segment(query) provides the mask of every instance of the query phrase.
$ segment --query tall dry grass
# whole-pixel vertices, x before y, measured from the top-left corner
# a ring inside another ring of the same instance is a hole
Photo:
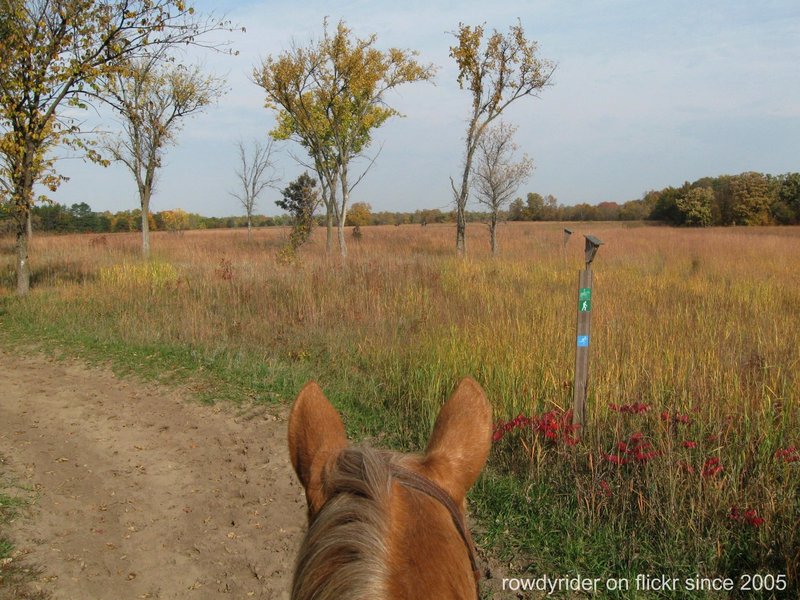
[[[490,540],[514,553],[540,557],[536,568],[596,570],[611,575],[634,572],[656,559],[681,571],[740,573],[751,569],[786,573],[796,591],[800,564],[800,461],[789,460],[800,445],[799,375],[800,287],[795,269],[800,240],[799,228],[750,228],[694,230],[619,224],[572,224],[577,233],[564,250],[562,224],[511,223],[499,227],[500,257],[489,255],[487,229],[477,224],[469,227],[467,260],[454,257],[454,229],[445,225],[364,228],[361,241],[351,240],[348,262],[325,256],[323,232],[318,230],[293,265],[275,258],[288,237],[288,229],[257,230],[251,243],[242,230],[153,234],[153,259],[141,261],[137,235],[36,237],[31,250],[35,288],[29,300],[12,300],[12,255],[4,251],[0,271],[5,303],[4,326],[22,335],[55,335],[65,341],[184,348],[200,367],[213,364],[256,386],[264,363],[318,378],[353,409],[352,420],[367,433],[412,446],[422,444],[440,403],[461,375],[475,375],[493,401],[496,420],[508,422],[520,414],[531,418],[496,442],[488,481],[478,490]],[[605,241],[595,260],[588,425],[577,444],[565,435],[561,420],[571,401],[578,271],[582,266],[582,233],[591,233]],[[616,547],[620,560],[595,564],[579,548]],[[554,552],[553,530],[578,544]],[[510,489],[505,487],[504,473],[515,473]],[[507,532],[517,513],[527,515]]]

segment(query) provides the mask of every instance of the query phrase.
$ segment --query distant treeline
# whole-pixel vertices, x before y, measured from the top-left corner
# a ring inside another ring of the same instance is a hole
[[[543,196],[537,193],[528,193],[526,199],[518,198],[511,203],[504,217],[512,221],[616,221],[649,220],[684,226],[800,224],[800,173],[795,172],[776,176],[750,172],[740,174],[702,178],[692,183],[686,182],[680,187],[668,187],[658,191],[647,191],[642,198],[621,203],[611,201],[594,204],[561,205],[553,195]],[[369,222],[375,224],[429,222],[447,222],[452,220],[451,213],[438,210],[430,210],[413,213],[373,213]],[[484,213],[468,213],[468,220],[479,221],[488,218]]]
[[[94,212],[87,203],[79,203],[68,206],[55,203],[36,205],[32,210],[32,225],[34,230],[61,233],[87,232],[100,233],[141,231],[141,211],[137,209],[128,211],[110,212]],[[178,209],[159,212],[150,214],[148,221],[151,230],[175,231],[180,230],[247,227],[246,217],[206,217]],[[289,216],[270,217],[261,215],[253,215],[253,225],[259,227],[290,224]],[[3,216],[0,210],[0,222]]]
[[[512,202],[507,215],[509,220],[527,221],[547,220],[564,221],[600,220],[650,220],[685,226],[800,224],[800,172],[776,176],[747,172],[742,174],[702,178],[692,183],[686,182],[680,187],[668,187],[658,191],[649,191],[640,199],[623,203],[605,202],[595,205],[582,204],[571,206],[559,205],[553,196],[544,197],[535,193],[528,194],[525,203],[521,198]]]
[[[669,187],[657,192],[653,191],[645,195],[644,202],[652,206],[648,219],[663,221],[677,225],[703,226],[716,225],[741,225],[800,224],[800,173],[796,172],[775,176],[752,172],[747,172],[739,175],[702,178],[692,183],[685,183],[679,188]]]
[[[34,206],[31,212],[33,231],[63,233],[100,233],[141,231],[141,209],[115,212],[94,212],[88,204],[83,202],[69,206],[56,203],[50,203]],[[207,217],[177,209],[151,213],[148,220],[150,231],[171,231],[247,227],[246,216]],[[367,203],[356,203],[348,216],[348,225],[387,224],[414,224],[445,223],[454,220],[451,212],[444,212],[438,209],[418,210],[412,213],[387,212],[372,213]],[[252,215],[252,227],[292,226],[292,216],[284,214],[276,216]],[[11,230],[11,221],[0,204],[0,230]],[[468,213],[468,221],[479,221],[487,217],[482,213]],[[317,216],[318,224],[324,225],[324,216]]]
[[[642,198],[622,203],[604,202],[597,204],[560,205],[554,196],[528,192],[526,199],[518,198],[511,203],[504,217],[512,221],[611,221],[650,220],[685,226],[800,224],[800,173],[795,172],[777,176],[747,172],[742,174],[703,178],[694,182],[645,193]],[[53,203],[34,206],[32,213],[33,230],[53,232],[92,232],[96,233],[141,231],[141,210],[94,212],[86,202],[67,206]],[[369,203],[355,203],[348,216],[348,225],[388,225],[449,223],[454,221],[453,210],[427,209],[410,212],[372,212]],[[150,230],[172,231],[194,229],[234,228],[248,226],[246,217],[207,217],[177,209],[150,214]],[[253,227],[292,225],[292,218],[288,215],[271,216],[253,215]],[[481,212],[466,212],[467,221],[473,222],[485,221],[489,216]],[[4,220],[10,226],[0,207],[0,229]]]

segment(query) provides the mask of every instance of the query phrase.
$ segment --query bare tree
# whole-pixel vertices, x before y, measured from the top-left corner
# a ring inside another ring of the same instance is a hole
[[[460,24],[458,31],[454,34],[459,42],[450,48],[450,55],[456,62],[459,70],[458,82],[462,89],[467,88],[472,96],[472,111],[468,122],[465,156],[460,186],[450,179],[456,207],[456,244],[458,255],[466,255],[466,220],[465,215],[473,157],[485,129],[495,119],[513,102],[527,96],[537,97],[542,89],[549,84],[556,65],[552,61],[537,57],[538,43],[527,39],[521,24],[513,25],[505,36],[495,30],[484,42],[484,27]]]
[[[132,60],[125,71],[119,72],[109,81],[107,91],[111,103],[121,116],[123,133],[119,136],[105,138],[103,145],[113,159],[124,164],[135,177],[140,200],[142,225],[142,251],[144,256],[148,256],[150,251],[149,228],[150,200],[155,187],[157,170],[161,167],[166,145],[174,144],[184,118],[200,111],[223,93],[223,82],[216,77],[204,75],[198,67],[187,67],[164,62],[161,56]]]
[[[512,198],[521,184],[529,177],[533,169],[533,161],[526,154],[517,163],[513,159],[518,147],[513,139],[517,127],[500,121],[498,125],[486,131],[477,143],[476,162],[472,169],[473,177],[472,186],[479,202],[487,206],[490,211],[490,236],[492,253],[497,254],[497,240],[496,229],[499,213]]]
[[[272,160],[273,141],[269,140],[266,144],[259,140],[254,140],[250,143],[250,153],[242,140],[237,142],[237,148],[239,159],[239,168],[235,173],[241,189],[230,194],[239,201],[246,212],[248,232],[248,240],[252,240],[252,217],[258,198],[265,189],[274,185],[278,182]]]

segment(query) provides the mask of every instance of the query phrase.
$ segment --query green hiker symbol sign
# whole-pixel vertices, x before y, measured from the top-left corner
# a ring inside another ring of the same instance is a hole
[[[579,295],[578,308],[579,312],[589,312],[591,309],[591,288],[579,288]]]

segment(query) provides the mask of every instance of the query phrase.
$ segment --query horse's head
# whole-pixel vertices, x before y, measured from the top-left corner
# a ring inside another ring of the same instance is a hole
[[[464,499],[486,462],[491,443],[491,409],[482,389],[474,380],[465,377],[442,408],[423,455],[401,455],[364,448],[350,448],[341,419],[316,383],[308,383],[300,392],[290,412],[288,434],[291,461],[304,488],[308,504],[309,530],[299,555],[293,587],[293,598],[391,598],[474,598],[476,594],[472,543],[464,522]]]

